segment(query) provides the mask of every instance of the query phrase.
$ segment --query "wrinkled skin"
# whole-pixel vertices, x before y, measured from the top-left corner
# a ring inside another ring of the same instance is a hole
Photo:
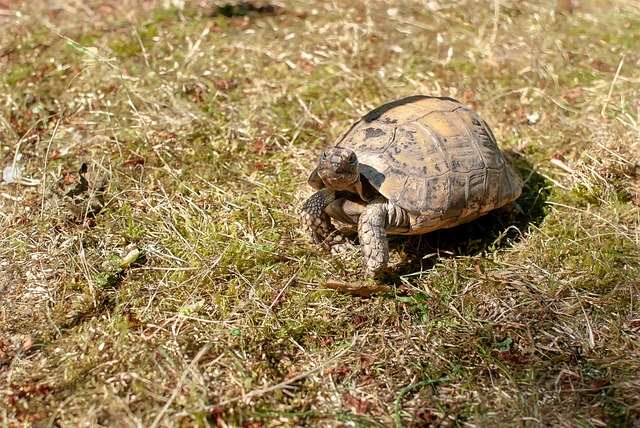
[[[403,209],[392,204],[385,198],[366,188],[367,184],[362,181],[356,154],[352,150],[330,147],[324,151],[320,158],[318,166],[309,180],[310,184],[320,190],[307,200],[302,209],[302,222],[315,243],[332,252],[342,251],[348,242],[345,237],[337,231],[331,222],[331,217],[337,218],[345,223],[357,225],[359,239],[363,252],[366,276],[373,278],[379,277],[386,269],[389,258],[387,230],[390,226],[404,228],[409,226],[409,216]]]

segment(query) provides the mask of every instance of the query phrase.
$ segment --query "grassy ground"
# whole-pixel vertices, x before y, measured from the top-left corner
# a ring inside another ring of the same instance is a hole
[[[500,426],[626,427],[640,424],[640,124],[640,10],[635,1],[581,1],[573,11],[567,2],[491,1],[439,2],[289,2],[220,7],[209,1],[98,1],[18,2],[0,1],[0,148],[3,169],[25,167],[20,178],[0,184],[0,420],[3,426],[209,426],[228,427],[321,426]],[[383,102],[415,93],[452,96],[475,108],[487,121],[527,184],[520,202],[525,215],[514,222],[496,214],[459,229],[391,242],[394,274],[385,280],[391,291],[367,298],[356,297],[321,286],[328,279],[364,283],[358,252],[336,256],[321,254],[300,231],[297,209],[312,190],[305,183],[319,152],[355,119]]]

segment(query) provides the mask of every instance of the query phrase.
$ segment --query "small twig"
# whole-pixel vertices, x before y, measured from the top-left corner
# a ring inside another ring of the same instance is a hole
[[[494,0],[494,20],[491,37],[490,38],[490,44],[494,44],[497,38],[497,34],[499,25],[500,13],[500,0]]]
[[[190,48],[184,60],[185,65],[189,65],[191,61],[200,47],[204,38],[208,35],[210,31],[208,27],[200,34],[200,35],[196,41]]]
[[[390,287],[386,285],[376,284],[375,285],[369,284],[357,284],[334,280],[328,280],[321,284],[324,287],[343,293],[364,297],[369,297],[374,294],[385,293],[389,292]]]
[[[309,106],[307,106],[301,98],[296,94],[296,98],[299,103],[307,115],[320,125],[324,126],[324,122],[318,117],[311,112]]]
[[[130,22],[131,26],[132,26],[133,32],[141,48],[141,49],[146,66],[150,68],[148,57],[149,56],[139,33],[133,22]]]
[[[611,97],[612,95],[613,89],[617,80],[624,62],[624,54],[622,54],[618,67],[610,85],[607,97],[603,105],[601,112],[601,116],[604,117],[607,108]]]
[[[532,91],[547,98],[550,101],[562,109],[569,112],[574,113],[581,113],[577,110],[569,107],[563,104],[543,91],[537,88],[531,88]]]
[[[563,162],[561,160],[552,158],[551,160],[550,158],[550,163],[562,169],[566,172],[570,174],[575,174],[575,171],[570,167]]]
[[[615,157],[625,164],[631,166],[635,165],[635,163],[629,160],[614,152],[601,143],[599,141],[598,145],[613,156]]]
[[[277,303],[290,284],[291,284],[301,270],[302,268],[301,266],[290,278],[285,284],[280,291],[276,297],[275,297],[270,305],[267,309],[265,316],[261,325],[263,328],[273,308]]]

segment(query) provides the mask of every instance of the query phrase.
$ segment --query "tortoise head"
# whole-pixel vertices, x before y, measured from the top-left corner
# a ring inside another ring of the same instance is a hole
[[[354,191],[353,187],[360,179],[359,165],[356,153],[353,150],[334,147],[330,147],[325,149],[320,157],[318,166],[316,170],[318,175],[326,186],[338,190],[349,190]]]

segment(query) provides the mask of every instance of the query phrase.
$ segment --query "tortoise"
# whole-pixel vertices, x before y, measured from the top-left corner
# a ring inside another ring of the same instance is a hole
[[[302,206],[302,224],[315,243],[332,252],[342,251],[349,244],[345,236],[331,223],[331,218],[356,227],[364,258],[366,277],[375,278],[386,272],[389,256],[387,234],[421,234],[466,223],[518,199],[524,183],[505,160],[487,123],[471,110],[452,98],[417,95],[384,104],[365,115],[342,134],[333,145],[322,152],[317,166],[307,181],[317,191]]]

